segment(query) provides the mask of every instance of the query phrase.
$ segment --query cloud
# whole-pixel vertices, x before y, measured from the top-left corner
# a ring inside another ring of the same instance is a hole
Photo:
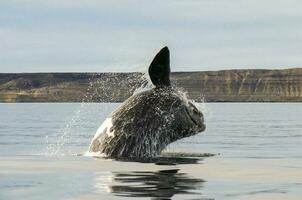
[[[197,1],[193,0],[186,0],[147,1],[143,3],[137,0],[114,1],[54,0],[37,1],[31,0],[17,1],[0,1],[0,72],[86,71],[140,71],[145,70],[155,53],[164,45],[168,45],[171,50],[171,62],[174,71],[196,70],[210,70],[234,68],[272,68],[293,67],[302,66],[302,59],[299,55],[302,49],[300,45],[302,41],[302,14],[300,10],[302,2],[291,0],[287,1],[233,0],[228,1],[212,0]]]

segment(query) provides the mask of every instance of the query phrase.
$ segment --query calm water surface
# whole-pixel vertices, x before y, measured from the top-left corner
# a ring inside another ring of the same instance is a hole
[[[166,149],[170,152],[199,153],[213,153],[218,155],[200,160],[195,164],[182,164],[170,166],[141,163],[121,162],[109,160],[98,159],[82,156],[87,150],[91,139],[97,129],[103,121],[119,104],[104,103],[94,104],[51,104],[45,103],[37,104],[0,104],[0,199],[131,199],[135,198],[152,199],[296,199],[302,199],[302,103],[217,103],[199,104],[206,117],[207,130],[195,136],[181,140]]]

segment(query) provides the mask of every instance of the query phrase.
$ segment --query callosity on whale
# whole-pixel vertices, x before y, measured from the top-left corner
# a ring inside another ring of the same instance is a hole
[[[107,118],[95,135],[91,143],[89,150],[91,152],[99,153],[107,157],[115,158],[144,159],[152,158],[158,156],[167,145],[182,138],[194,135],[205,130],[204,118],[202,112],[196,108],[192,102],[186,98],[186,96],[170,85],[170,55],[168,47],[164,47],[155,57],[149,67],[149,76],[155,88],[134,95],[128,99],[115,111],[111,114],[110,118]]]

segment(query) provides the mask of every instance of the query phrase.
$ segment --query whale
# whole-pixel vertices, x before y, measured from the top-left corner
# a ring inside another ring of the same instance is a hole
[[[157,157],[170,144],[183,138],[192,136],[205,130],[204,115],[194,104],[194,102],[187,98],[186,94],[171,84],[170,77],[170,52],[168,47],[163,47],[156,55],[152,61],[148,69],[149,76],[153,85],[153,88],[136,94],[130,97],[121,104],[102,124],[91,141],[89,152],[96,153],[105,157],[117,159],[143,160]]]

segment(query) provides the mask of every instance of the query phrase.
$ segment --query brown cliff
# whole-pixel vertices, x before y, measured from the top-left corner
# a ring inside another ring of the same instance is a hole
[[[118,102],[122,101],[128,97],[139,87],[143,84],[142,74],[138,73],[20,73],[18,74],[0,74],[0,102],[80,102],[84,101],[89,102]],[[218,102],[302,102],[302,68],[293,68],[295,69],[273,70],[228,70],[216,71],[194,72],[173,72],[171,78],[172,82],[179,87],[188,92],[189,97],[197,101]]]

